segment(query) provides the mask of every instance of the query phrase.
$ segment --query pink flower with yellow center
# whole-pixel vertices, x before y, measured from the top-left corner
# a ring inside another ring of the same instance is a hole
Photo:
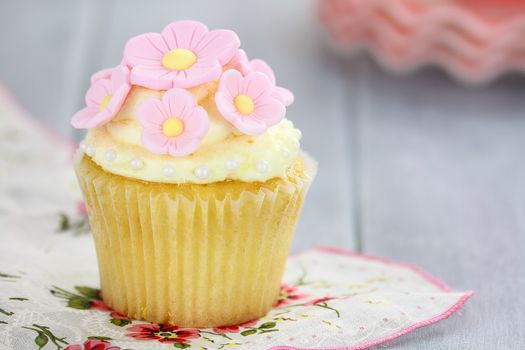
[[[285,112],[285,108],[283,104],[272,96],[273,86],[269,78],[261,72],[253,72],[244,76],[236,70],[231,69],[224,72],[220,80],[218,89],[215,95],[215,101],[218,109],[226,120],[227,120],[243,133],[250,135],[258,135],[262,133],[269,127],[276,124],[284,118]]]
[[[276,79],[272,69],[265,61],[258,59],[249,60],[243,49],[239,49],[232,58],[226,65],[227,68],[232,68],[238,70],[244,76],[253,72],[259,72],[265,74],[270,80],[274,87],[272,92],[272,96],[282,102],[286,107],[292,104],[294,100],[294,96],[292,92],[285,88],[276,85]]]
[[[142,139],[143,145],[151,152],[157,154],[169,154],[176,157],[181,157],[192,153],[196,150],[209,129],[209,121],[207,113],[203,108],[198,105],[194,95],[183,89],[175,88],[167,91],[163,96],[162,100],[154,99],[149,99],[142,102],[137,109],[137,116],[143,128]]]
[[[185,88],[193,87],[219,78],[222,71],[222,65],[226,64],[233,56],[240,45],[240,41],[235,33],[229,30],[216,30],[210,31],[203,23],[192,21],[179,21],[168,25],[161,33],[148,33],[137,36],[128,41],[124,50],[124,60],[131,69],[131,83],[158,90],[165,90],[176,87]]]
[[[109,122],[118,113],[128,94],[131,87],[129,80],[129,70],[127,67],[120,65],[110,71],[106,71],[104,74],[100,73],[100,77],[93,82],[86,94],[85,99],[87,107],[76,113],[73,117],[71,123],[76,128],[94,128]]]

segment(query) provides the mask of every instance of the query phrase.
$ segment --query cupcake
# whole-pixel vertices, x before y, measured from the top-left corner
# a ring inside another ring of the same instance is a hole
[[[148,33],[131,38],[124,47],[122,63],[94,74],[86,98],[86,107],[73,116],[72,126],[89,130],[76,155],[75,169],[85,200],[98,258],[102,298],[113,309],[132,318],[187,327],[211,327],[238,324],[261,317],[271,309],[277,299],[283,271],[296,223],[307,191],[316,171],[315,162],[299,149],[301,134],[285,116],[286,109],[293,101],[293,93],[277,85],[272,69],[261,59],[248,60],[236,34],[228,30],[209,30],[205,25],[191,20],[171,23],[160,33]]]

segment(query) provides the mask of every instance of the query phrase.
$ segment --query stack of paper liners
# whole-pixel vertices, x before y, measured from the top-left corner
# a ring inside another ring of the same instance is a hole
[[[227,181],[202,185],[150,183],[111,174],[103,170],[88,157],[84,155],[76,165],[77,175],[85,197],[98,257],[103,301],[113,309],[132,318],[158,323],[190,327],[207,327],[237,324],[259,318],[268,312],[276,301],[288,251],[304,197],[316,171],[314,160],[303,154],[289,170],[285,179],[276,178],[263,183],[253,182]]]

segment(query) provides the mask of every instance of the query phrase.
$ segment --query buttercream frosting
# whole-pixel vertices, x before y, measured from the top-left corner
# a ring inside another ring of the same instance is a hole
[[[227,180],[237,180],[246,182],[265,181],[275,177],[284,177],[288,168],[292,165],[300,149],[301,132],[295,128],[292,122],[286,119],[267,129],[263,134],[256,136],[245,135],[240,133],[219,114],[213,101],[213,93],[216,87],[214,82],[190,90],[200,104],[207,110],[210,121],[210,126],[207,134],[197,151],[189,156],[181,157],[153,154],[143,147],[141,140],[142,127],[136,117],[136,107],[144,100],[150,98],[160,99],[164,92],[140,87],[133,87],[121,110],[111,122],[100,127],[89,129],[82,147],[91,149],[91,158],[100,166],[107,171],[115,174],[146,181],[170,183],[208,183]],[[202,168],[208,168],[208,176],[202,176]]]
[[[79,149],[107,172],[151,182],[204,184],[221,181],[234,180],[249,182],[264,181],[277,177],[284,177],[300,151],[301,134],[285,116],[286,109],[293,101],[293,94],[286,89],[276,85],[276,80],[270,67],[262,60],[248,60],[235,33],[227,30],[209,30],[201,22],[181,21],[170,24],[160,33],[146,33],[130,39],[125,47],[123,60],[117,67],[100,71],[91,77],[91,86],[86,95],[86,108],[76,113],[72,120],[73,127],[90,129]]]

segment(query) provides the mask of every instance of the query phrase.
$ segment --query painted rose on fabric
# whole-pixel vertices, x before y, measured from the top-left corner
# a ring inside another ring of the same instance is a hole
[[[197,149],[209,128],[209,121],[207,113],[202,107],[198,106],[197,102],[194,96],[186,90],[176,88],[167,91],[163,96],[162,100],[154,99],[149,99],[142,102],[137,109],[137,116],[143,128],[142,139],[143,145],[151,152],[157,154],[168,154],[175,157],[180,157],[188,155],[192,153]]]
[[[269,78],[265,75],[259,72],[250,73],[244,76],[236,70],[230,69],[223,74],[220,80],[218,89],[215,95],[215,101],[218,109],[226,120],[232,124],[241,132],[250,135],[258,135],[263,133],[267,128],[276,124],[284,118],[285,112],[285,107],[281,102],[271,96],[272,92],[272,84]]]
[[[111,344],[110,342],[100,340],[92,339],[87,341],[82,344],[75,344],[69,345],[63,350],[121,350],[121,348],[117,346]]]
[[[79,129],[94,128],[105,124],[113,119],[119,111],[125,100],[131,88],[129,80],[130,73],[127,67],[120,65],[110,71],[99,72],[100,74],[94,81],[88,90],[85,97],[86,107],[78,112],[74,115],[71,122],[72,126]]]
[[[223,326],[213,328],[213,331],[220,334],[231,333],[238,333],[242,328],[251,327],[255,326],[257,324],[257,320],[252,320],[254,321],[250,321],[240,324],[237,325]]]
[[[190,88],[219,78],[222,71],[222,66],[231,59],[240,45],[239,39],[233,31],[227,30],[217,30],[209,31],[204,24],[193,21],[181,21],[172,23],[165,27],[161,33],[149,33],[136,36],[128,41],[124,50],[124,58],[126,63],[131,69],[131,82],[136,85],[159,90],[166,90],[172,88]]]
[[[185,344],[190,343],[192,339],[196,339],[200,337],[199,330],[197,329],[185,329],[174,326],[151,324],[139,324],[127,328],[128,333],[125,336],[131,337],[137,340],[156,340],[162,343],[178,343]]]
[[[302,294],[299,290],[298,288],[285,284],[284,283],[281,287],[277,302],[276,303],[274,307],[278,308],[282,306],[287,305],[295,301],[308,297],[308,295],[306,294]]]

